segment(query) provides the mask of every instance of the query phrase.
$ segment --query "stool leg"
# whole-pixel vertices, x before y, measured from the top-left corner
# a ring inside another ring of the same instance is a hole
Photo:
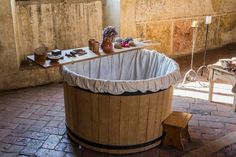
[[[178,138],[176,143],[177,145],[177,147],[178,149],[183,151],[184,150],[184,146],[182,142],[182,135],[181,130],[183,129],[179,128],[177,129],[180,130],[179,133],[179,138]]]
[[[233,106],[235,113],[236,111],[236,93],[234,93],[234,95]],[[235,84],[235,86],[236,86],[236,85]]]
[[[187,125],[183,130],[183,135],[184,137],[182,138],[188,139],[186,140],[191,141],[191,136],[190,136],[188,128],[188,123]]]
[[[170,126],[166,126],[168,127],[165,127],[166,135],[164,139],[163,144],[166,145],[173,146],[181,150],[183,150],[184,146],[183,148],[183,144],[181,138],[182,140],[181,130],[183,129],[179,128]]]

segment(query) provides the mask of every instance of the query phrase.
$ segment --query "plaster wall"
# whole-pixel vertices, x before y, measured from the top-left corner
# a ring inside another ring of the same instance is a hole
[[[172,56],[177,56],[191,53],[192,43],[192,34],[193,36],[191,25],[193,20],[197,20],[199,23],[197,34],[196,52],[204,49],[204,45],[206,29],[205,22],[205,15],[212,15],[212,23],[209,27],[209,32],[208,47],[211,49],[220,47],[229,43],[236,42],[236,0],[121,0],[121,10],[120,31],[122,36],[132,36],[145,39],[149,39],[160,42],[162,45],[154,47],[157,50]]]
[[[32,51],[41,44],[45,44],[50,49],[58,48],[63,49],[85,46],[89,38],[101,39],[101,32],[104,26],[111,25],[117,26],[120,31],[121,36],[125,37],[129,36],[155,40],[162,44],[153,48],[172,56],[176,56],[191,53],[192,41],[192,30],[190,26],[193,20],[198,20],[200,24],[198,29],[198,33],[196,51],[200,51],[204,48],[205,30],[204,19],[206,15],[212,15],[213,19],[209,33],[209,48],[216,48],[232,42],[236,42],[236,0],[230,0],[172,0],[77,0],[0,0],[0,17],[1,21],[0,28],[0,90],[18,88],[43,84],[53,82],[61,81],[61,77],[58,68],[43,69],[30,63],[27,67],[19,66],[28,54],[32,54]]]
[[[50,49],[58,48],[61,49],[66,49],[86,46],[89,38],[93,38],[100,39],[103,25],[102,20],[102,0],[26,0],[0,0],[0,17],[1,21],[0,26],[0,90],[19,88],[61,81],[61,77],[59,72],[59,68],[54,68],[44,69],[33,64],[27,64],[27,66],[20,66],[20,63],[24,61],[27,55],[32,54],[33,50],[42,44],[44,44]]]
[[[13,23],[13,19],[11,9],[11,2],[8,0],[1,0],[0,3],[0,17],[1,21],[0,26],[0,56],[1,54],[0,61],[0,76],[3,76],[3,74],[7,73],[10,71],[15,71],[15,70],[17,67],[17,57],[15,43],[14,32]],[[7,62],[6,59],[6,58],[8,58]]]
[[[57,48],[62,49],[76,48],[77,47],[86,46],[89,38],[101,39],[102,23],[102,2],[93,0],[54,0],[34,1],[16,1],[16,14],[17,32],[18,38],[20,59],[23,60],[27,55],[31,54],[34,49],[40,46],[40,44],[45,44],[49,49],[53,49]]]

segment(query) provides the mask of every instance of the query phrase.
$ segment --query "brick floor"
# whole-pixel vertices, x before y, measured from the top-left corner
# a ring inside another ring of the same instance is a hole
[[[6,92],[2,92],[0,98],[0,156],[28,156],[32,155],[45,157],[46,156],[70,156],[93,157],[102,156],[106,157],[110,155],[93,152],[84,148],[79,149],[77,145],[71,143],[67,136],[64,121],[63,93],[62,84],[52,84],[49,85],[32,88],[23,89]],[[137,154],[125,155],[130,157],[135,156],[180,156],[191,150],[199,147],[208,142],[221,137],[233,131],[236,131],[236,115],[233,111],[231,105],[223,104],[211,103],[207,101],[184,97],[174,96],[173,105],[173,110],[187,111],[193,114],[193,118],[190,122],[190,133],[192,137],[192,142],[185,142],[185,151],[182,152],[170,147],[159,146],[146,152]],[[42,95],[51,95],[47,97],[47,101],[42,100]],[[228,110],[221,110],[222,106]]]
[[[1,92],[0,95],[0,156],[5,157],[17,156],[22,157],[28,156],[55,157],[70,157],[74,156],[85,157],[110,157],[113,155],[98,153],[82,148],[80,148],[69,140],[66,133],[66,129],[64,123],[64,105],[62,84],[52,84],[48,85],[31,88]],[[198,148],[208,142],[216,139],[236,130],[236,115],[233,111],[231,105],[226,104],[212,103],[199,99],[174,96],[173,105],[173,110],[192,112],[193,116],[190,122],[189,130],[193,140],[190,142],[185,141],[185,151],[182,152],[170,147],[159,146],[148,151],[136,154],[126,155],[123,157],[177,157],[182,155],[191,150]],[[188,58],[176,59],[177,61],[181,62],[180,67],[186,66],[182,69],[188,70],[186,67]],[[231,154],[235,152],[233,149],[226,149],[228,154]],[[223,56],[218,54],[216,52],[214,56]],[[201,60],[197,60],[197,67]],[[230,52],[231,56],[236,53]],[[224,153],[225,152],[220,152],[217,154]]]
[[[228,146],[215,153],[210,156],[211,157],[225,157],[230,156],[235,157],[236,155],[236,144],[235,143],[233,144]]]

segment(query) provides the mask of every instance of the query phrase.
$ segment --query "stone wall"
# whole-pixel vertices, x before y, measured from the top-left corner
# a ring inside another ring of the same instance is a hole
[[[112,24],[119,26],[121,36],[126,36],[139,37],[158,41],[162,44],[153,48],[170,55],[183,55],[191,52],[192,34],[192,30],[190,26],[193,20],[197,20],[201,23],[198,30],[197,47],[197,51],[202,50],[204,46],[205,27],[204,22],[205,15],[213,15],[213,21],[210,26],[209,41],[209,48],[216,48],[236,40],[236,0],[144,0],[116,0],[112,2],[109,0],[0,0],[0,17],[1,21],[0,28],[0,90],[18,88],[43,84],[62,80],[59,72],[59,68],[44,69],[34,65],[21,68],[20,64],[28,54],[32,54],[33,49],[37,47],[41,44],[45,44],[50,49],[58,48],[62,49],[66,49],[83,46],[87,45],[87,39],[92,38],[101,39],[101,32],[104,26]]]
[[[209,48],[216,48],[232,42],[236,42],[236,0],[163,0],[121,0],[121,13],[120,30],[122,36],[132,36],[147,39],[151,39],[155,41],[158,41],[162,44],[153,48],[172,56],[177,56],[187,54],[191,52],[192,44],[192,30],[191,25],[193,20],[197,20],[200,24],[198,30],[197,36],[196,51],[200,51],[204,49],[205,33],[206,30],[205,25],[205,15],[212,15],[212,23],[209,27]]]
[[[59,72],[59,68],[54,68],[44,69],[35,65],[28,65],[25,67],[20,66],[20,63],[25,60],[25,58],[28,54],[32,54],[33,49],[37,47],[41,44],[44,44],[51,49],[57,48],[64,49],[86,46],[89,38],[93,38],[100,39],[103,26],[102,19],[102,0],[23,0],[0,0],[0,17],[1,21],[0,28],[0,90],[18,88],[32,86],[54,82],[61,81],[61,77]]]
[[[49,0],[40,2],[36,1],[16,1],[16,19],[18,34],[18,39],[19,47],[18,52],[22,61],[27,55],[32,53],[32,50],[40,46],[40,44],[44,44],[51,49],[59,48],[60,49],[66,49],[79,47],[87,45],[88,39],[92,38],[101,39],[102,23],[102,5],[101,1],[97,1],[65,0]]]

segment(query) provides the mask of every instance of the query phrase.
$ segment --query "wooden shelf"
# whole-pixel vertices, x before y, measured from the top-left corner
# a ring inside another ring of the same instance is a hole
[[[154,45],[153,43],[149,43],[135,42],[136,46],[134,47],[125,48],[119,49],[115,49],[114,47],[114,52],[109,54],[104,53],[100,48],[99,52],[100,50],[99,54],[96,54],[88,49],[88,47],[83,47],[80,49],[84,49],[87,53],[87,54],[80,56],[73,57],[69,57],[65,56],[66,53],[70,53],[73,49],[66,50],[62,50],[62,54],[64,57],[65,58],[61,59],[57,62],[52,62],[49,60],[44,61],[46,62],[39,62],[35,61],[35,59],[34,55],[27,56],[27,59],[39,65],[44,68],[49,68],[63,65],[68,64],[69,64],[82,61],[89,60],[93,59],[110,55],[113,55],[130,51],[144,48],[149,47]]]

